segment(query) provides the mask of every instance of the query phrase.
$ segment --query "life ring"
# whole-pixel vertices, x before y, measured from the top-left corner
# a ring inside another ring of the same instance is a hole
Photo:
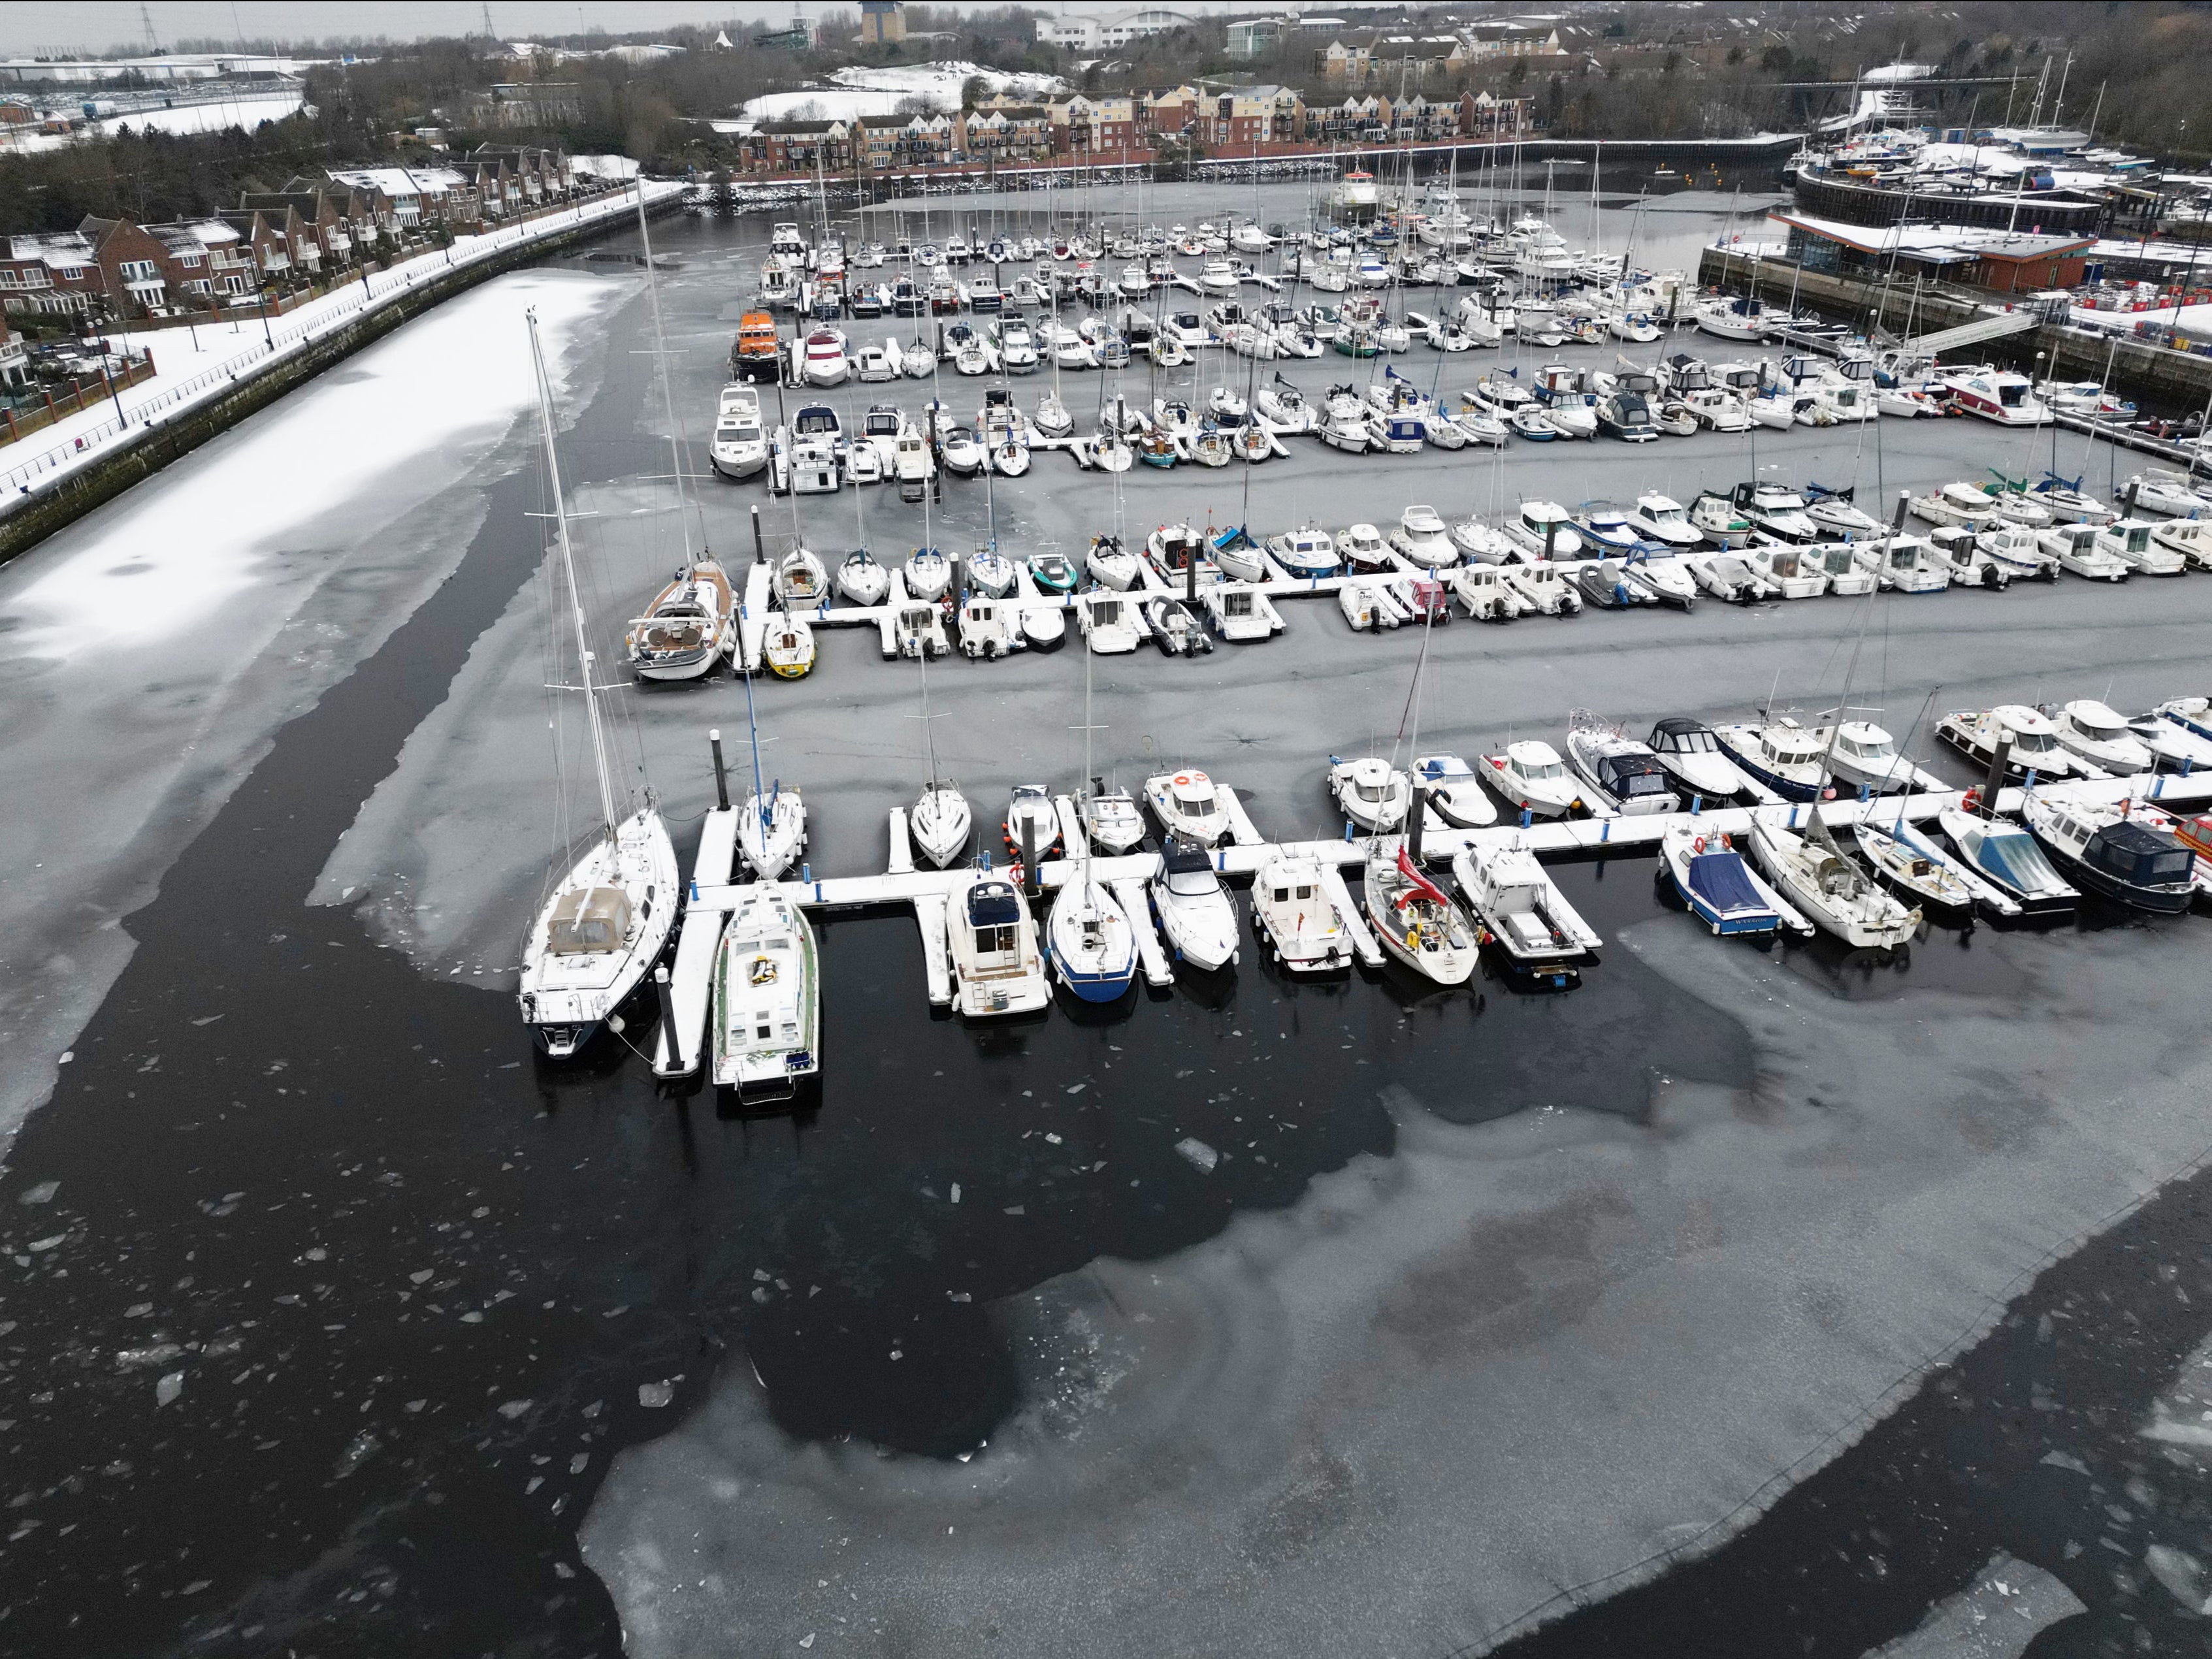
[[[1703,854],[1706,851],[1707,842],[1705,836],[1700,835],[1695,838],[1693,845],[1693,852],[1698,854]]]

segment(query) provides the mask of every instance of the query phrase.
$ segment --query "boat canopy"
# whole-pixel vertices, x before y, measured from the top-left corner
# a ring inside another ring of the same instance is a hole
[[[630,930],[630,911],[627,895],[620,888],[602,886],[578,890],[562,896],[555,908],[548,927],[547,951],[553,955],[611,954],[623,947]]]
[[[2084,851],[2085,862],[2136,886],[2158,886],[2189,883],[2194,854],[2173,839],[2131,820],[2105,825],[2092,835]]]
[[[1668,793],[1674,787],[1671,775],[1656,758],[1648,755],[1630,753],[1603,756],[1595,763],[1601,783],[1613,798],[1625,801]]]
[[[971,926],[979,927],[1014,925],[1018,921],[1020,911],[1018,896],[1010,884],[996,881],[975,883],[969,890],[968,907],[969,920]]]
[[[1978,860],[1983,869],[2015,891],[2025,893],[2040,892],[2057,889],[2064,884],[2032,836],[2020,830],[1992,830],[1983,835]]]
[[[1688,863],[1688,883],[1693,892],[1721,915],[1729,915],[1749,912],[1772,914],[1753,887],[1741,855],[1733,851],[1723,850],[1692,855]]]

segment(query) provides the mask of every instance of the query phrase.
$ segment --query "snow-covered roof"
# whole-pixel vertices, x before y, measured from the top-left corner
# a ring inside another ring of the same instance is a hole
[[[2091,246],[2094,238],[1966,227],[1910,223],[1876,228],[1786,211],[1778,211],[1768,216],[1779,223],[1801,228],[1812,234],[1871,253],[1900,252],[1922,259],[1966,260],[1985,258],[2023,260],[2080,251]]]
[[[465,182],[461,173],[449,168],[436,167],[378,167],[331,170],[330,175],[334,181],[364,189],[374,188],[395,199],[404,197],[443,195],[462,187]]]

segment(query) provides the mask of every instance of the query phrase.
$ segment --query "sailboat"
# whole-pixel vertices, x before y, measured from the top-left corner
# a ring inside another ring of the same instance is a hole
[[[940,869],[950,866],[965,848],[971,831],[972,814],[965,797],[951,781],[940,776],[936,760],[927,688],[927,654],[921,658],[922,714],[929,775],[908,814],[908,825],[915,848],[930,864]]]
[[[1060,888],[1048,912],[1045,931],[1046,954],[1055,975],[1072,994],[1086,1001],[1105,1003],[1119,1000],[1132,986],[1139,960],[1133,926],[1115,896],[1095,881],[1087,837],[1081,847],[1069,849],[1075,855],[1077,869]],[[1090,771],[1092,727],[1090,719],[1091,673],[1090,653],[1085,654],[1085,775]]]
[[[673,404],[661,313],[641,187],[638,209],[664,406],[684,553],[683,564],[641,617],[629,623],[624,639],[625,655],[635,677],[644,681],[680,681],[704,677],[731,647],[734,629],[734,594],[727,573],[702,547],[701,556],[694,557],[685,495],[684,457]]]
[[[574,1054],[639,984],[663,952],[677,914],[680,890],[673,845],[649,789],[643,805],[626,813],[618,805],[577,576],[568,520],[558,471],[550,388],[533,309],[527,317],[558,554],[574,627],[580,678],[598,783],[600,822],[583,854],[570,864],[541,908],[524,945],[517,1000],[523,1017],[550,1055],[558,1058]]]

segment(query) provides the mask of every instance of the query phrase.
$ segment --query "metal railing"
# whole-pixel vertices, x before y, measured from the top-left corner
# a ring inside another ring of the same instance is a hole
[[[0,517],[15,509],[110,441],[154,428],[156,416],[198,399],[212,388],[255,378],[307,344],[427,282],[527,243],[635,210],[634,195],[628,187],[588,202],[560,208],[471,239],[471,246],[457,252],[452,245],[442,250],[443,258],[421,254],[403,266],[372,275],[310,302],[320,308],[314,316],[285,325],[264,327],[264,340],[179,383],[124,404],[122,412],[73,434],[70,438],[0,473]]]

